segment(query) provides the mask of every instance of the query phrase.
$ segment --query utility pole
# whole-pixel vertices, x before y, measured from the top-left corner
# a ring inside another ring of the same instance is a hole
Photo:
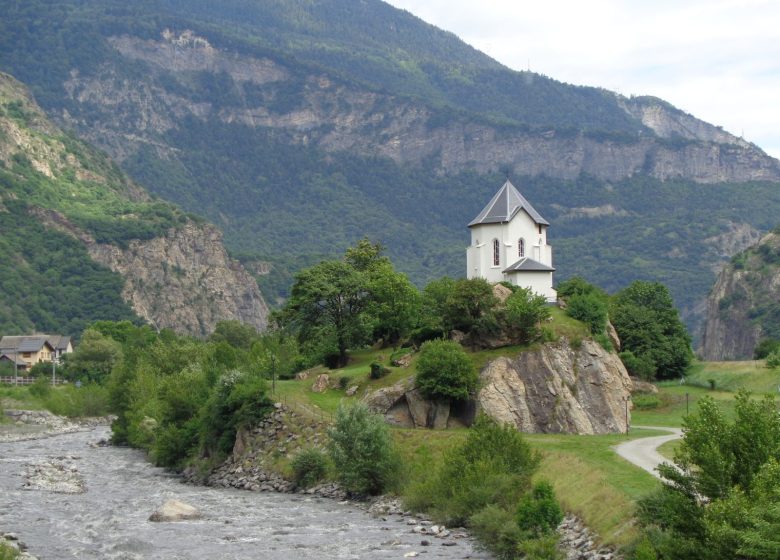
[[[53,354],[52,357],[52,387],[56,386],[56,358]]]
[[[630,433],[629,432],[628,408],[628,402],[629,398],[626,396],[625,398],[624,396],[625,410],[625,416],[626,430],[626,434]]]
[[[18,386],[18,368],[17,364],[18,358],[18,347],[17,347],[15,348],[14,349],[14,370],[15,386]]]
[[[272,394],[276,395],[275,394],[275,355],[271,354],[272,368]]]

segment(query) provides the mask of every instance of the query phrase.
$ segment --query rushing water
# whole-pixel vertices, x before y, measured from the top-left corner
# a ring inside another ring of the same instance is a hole
[[[88,559],[345,559],[403,558],[410,552],[418,552],[421,558],[488,558],[483,553],[475,552],[470,541],[460,538],[455,546],[442,546],[443,540],[414,534],[401,516],[389,516],[386,521],[374,518],[352,505],[307,496],[208,488],[182,484],[178,478],[150,465],[139,451],[124,448],[96,447],[91,444],[108,435],[105,427],[93,431],[68,434],[42,439],[0,444],[0,530],[17,533],[29,546],[30,552],[43,560],[74,558]],[[63,456],[77,468],[86,483],[86,493],[64,494],[23,488],[28,465]],[[169,498],[175,498],[197,507],[204,516],[200,520],[169,523],[154,523],[147,520],[151,513]],[[421,539],[431,540],[431,546],[421,546]]]

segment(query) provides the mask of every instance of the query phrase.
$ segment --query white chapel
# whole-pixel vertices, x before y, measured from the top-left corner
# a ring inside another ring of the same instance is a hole
[[[481,277],[492,283],[507,281],[520,287],[529,288],[552,303],[557,300],[557,294],[553,287],[552,249],[547,243],[546,233],[549,224],[508,180],[468,226],[471,231],[471,243],[467,250],[467,278]]]

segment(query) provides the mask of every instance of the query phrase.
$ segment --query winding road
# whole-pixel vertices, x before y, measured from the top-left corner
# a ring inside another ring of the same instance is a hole
[[[614,447],[615,451],[622,457],[632,463],[649,472],[656,477],[660,478],[659,474],[656,468],[662,462],[672,462],[658,452],[658,447],[665,443],[682,437],[682,430],[679,428],[675,428],[652,426],[634,426],[634,428],[650,429],[670,432],[669,435],[639,438],[622,443]]]

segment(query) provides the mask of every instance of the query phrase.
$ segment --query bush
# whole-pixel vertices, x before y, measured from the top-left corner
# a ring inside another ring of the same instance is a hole
[[[589,293],[591,294],[575,295],[566,300],[566,313],[571,317],[587,324],[592,334],[600,334],[604,332],[606,328],[608,312],[607,300],[595,293]]]
[[[563,519],[563,514],[556,498],[555,493],[550,483],[546,481],[539,481],[533,488],[531,492],[522,498],[518,507],[516,517],[518,525],[525,534],[535,537],[540,537],[554,532]]]
[[[51,391],[44,401],[44,406],[54,414],[70,417],[81,417],[104,416],[110,412],[108,393],[106,388],[97,384],[88,384],[81,387],[76,387],[72,385],[63,386]]]
[[[541,457],[532,450],[519,431],[508,425],[502,426],[486,416],[480,416],[469,431],[466,440],[446,454],[441,465],[434,471],[429,479],[409,489],[409,503],[428,510],[451,525],[460,525],[468,522],[470,517],[490,504],[513,513],[520,498],[529,489],[531,477],[538,467]]]
[[[328,432],[330,439],[328,450],[335,467],[337,478],[345,490],[353,493],[374,495],[384,492],[397,483],[400,469],[400,460],[394,448],[389,430],[382,417],[369,412],[365,405],[359,403],[348,407],[340,406],[337,412],[335,424]]]
[[[30,395],[39,398],[44,399],[49,396],[52,390],[51,381],[45,377],[40,377],[28,388]]]
[[[512,513],[495,505],[488,505],[473,515],[470,520],[470,530],[484,547],[498,558],[516,558],[517,547],[522,538],[520,529]]]
[[[767,356],[766,360],[766,364],[767,368],[771,368],[772,369],[780,367],[780,351],[775,351],[768,356]]]
[[[327,474],[327,457],[321,450],[313,448],[301,451],[294,457],[291,463],[293,474],[293,480],[298,487],[307,488],[316,484],[325,478]]]
[[[655,367],[651,359],[647,355],[637,356],[629,350],[620,352],[619,356],[630,375],[634,376],[647,381],[654,379]]]
[[[541,335],[540,324],[551,316],[545,297],[533,293],[529,288],[519,288],[506,299],[504,307],[504,320],[506,333],[520,343],[528,343],[538,339]]]
[[[659,407],[661,403],[659,396],[654,394],[636,394],[632,396],[632,401],[635,408],[642,410],[654,409]]]
[[[474,366],[466,353],[460,345],[453,341],[439,339],[424,343],[421,347],[417,361],[417,372],[416,385],[427,398],[447,400],[466,400],[476,388],[478,383],[478,375]]]
[[[754,359],[758,360],[766,358],[773,353],[780,352],[780,340],[768,338],[769,339],[764,339],[755,347],[754,352]]]
[[[339,388],[343,390],[347,389],[351,379],[349,376],[341,376],[339,379]]]
[[[375,362],[370,364],[370,370],[369,377],[374,380],[379,379],[390,373],[390,370],[386,368],[380,363]]]

